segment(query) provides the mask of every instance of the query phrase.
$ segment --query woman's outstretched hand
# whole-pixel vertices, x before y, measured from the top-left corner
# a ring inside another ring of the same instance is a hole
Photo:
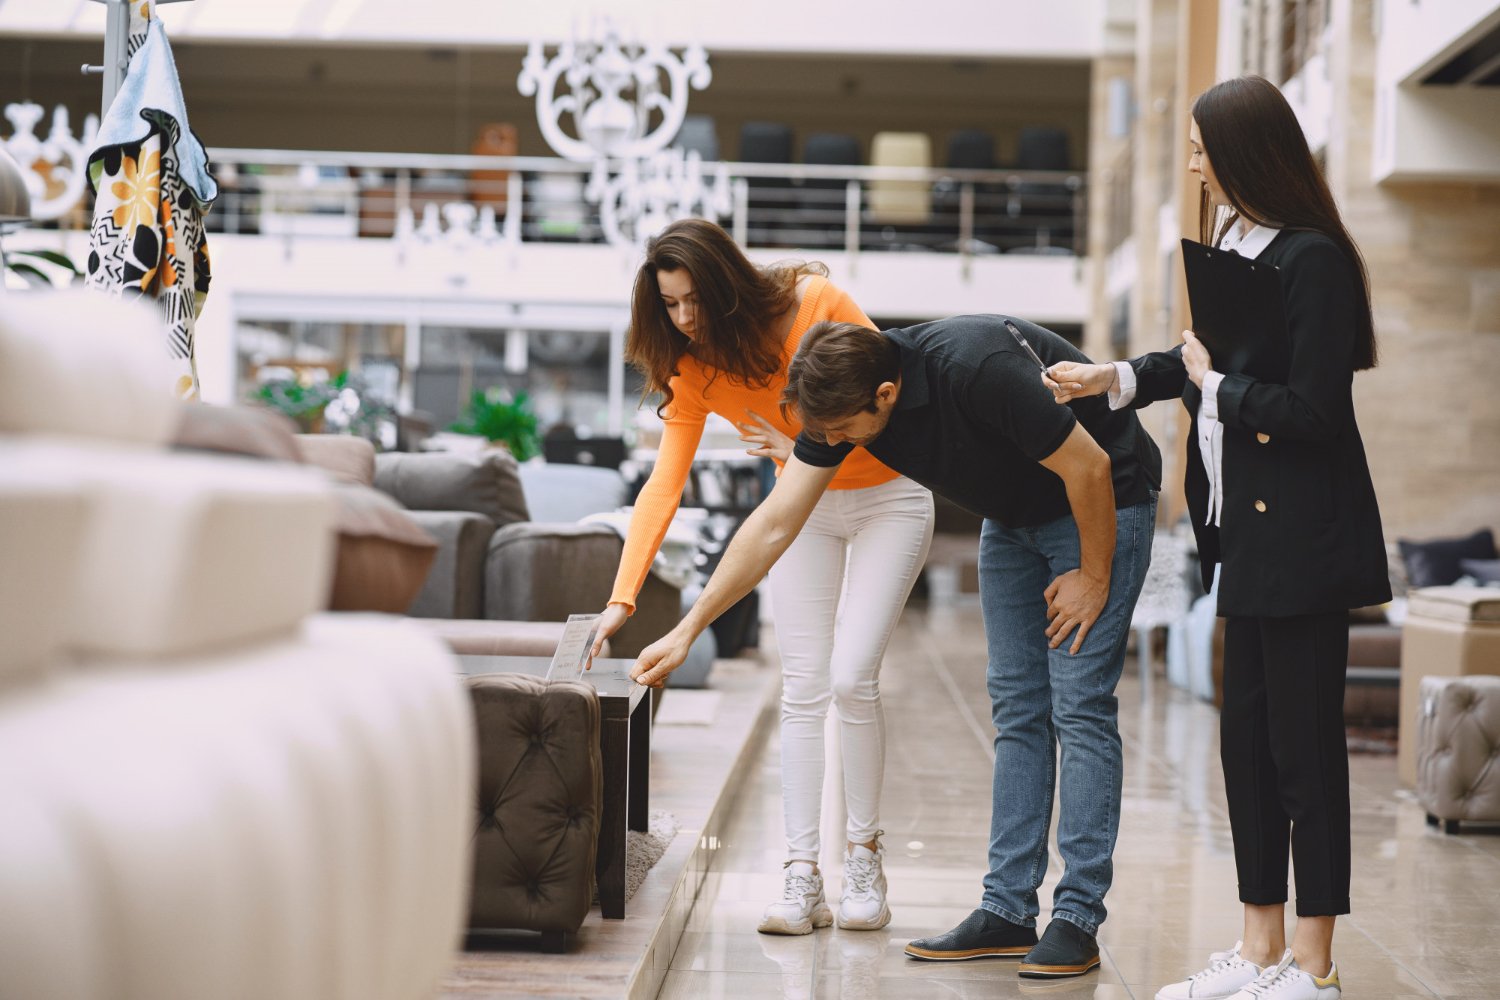
[[[623,604],[609,604],[601,614],[598,622],[587,668],[591,668],[593,658],[601,655],[601,649],[605,641],[622,627],[629,617],[629,612]]]
[[[737,423],[741,440],[752,446],[746,450],[749,455],[760,457],[768,457],[784,462],[790,457],[793,449],[793,439],[784,434],[759,413],[746,409],[749,421]]]
[[[1042,376],[1043,384],[1053,393],[1055,401],[1060,404],[1079,398],[1100,395],[1109,391],[1114,385],[1117,373],[1113,364],[1092,364],[1072,362],[1060,362],[1051,366]]]

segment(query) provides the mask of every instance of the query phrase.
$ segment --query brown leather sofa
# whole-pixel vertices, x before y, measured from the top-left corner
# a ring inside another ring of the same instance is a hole
[[[1500,676],[1462,676],[1458,677],[1426,677],[1421,681],[1418,711],[1417,792],[1431,826],[1441,823],[1446,834],[1457,833],[1461,822],[1500,823],[1500,769],[1494,765],[1500,753]]]

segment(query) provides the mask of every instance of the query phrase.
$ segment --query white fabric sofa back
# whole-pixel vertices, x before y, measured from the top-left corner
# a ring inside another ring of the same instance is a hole
[[[466,912],[474,759],[471,709],[451,656],[436,639],[398,619],[312,613],[327,592],[333,530],[329,486],[306,471],[162,452],[157,400],[175,413],[169,383],[156,385],[146,343],[109,340],[130,314],[103,297],[46,310],[40,297],[12,296],[0,318],[0,997],[134,1000],[408,998],[427,997],[451,962]],[[115,423],[109,435],[50,402],[81,406],[95,399]],[[27,406],[10,406],[5,393],[23,382]],[[6,366],[22,359],[33,379],[19,378]]]

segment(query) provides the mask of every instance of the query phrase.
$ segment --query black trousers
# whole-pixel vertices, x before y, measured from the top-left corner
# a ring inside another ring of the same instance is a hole
[[[1296,877],[1296,912],[1300,917],[1348,914],[1351,859],[1348,760],[1343,715],[1348,646],[1347,612],[1283,618],[1227,618],[1225,634],[1221,753],[1242,903],[1268,905],[1286,903],[1289,847]]]

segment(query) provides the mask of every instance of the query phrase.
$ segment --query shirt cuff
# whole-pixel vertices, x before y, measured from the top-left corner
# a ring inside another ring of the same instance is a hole
[[[1200,412],[1205,419],[1218,420],[1218,405],[1217,396],[1224,374],[1211,370],[1204,374],[1202,385],[1202,400]]]
[[[1116,371],[1116,378],[1114,384],[1108,391],[1109,404],[1112,411],[1128,407],[1135,397],[1137,385],[1133,369],[1129,363],[1124,361],[1118,361],[1112,363]]]

